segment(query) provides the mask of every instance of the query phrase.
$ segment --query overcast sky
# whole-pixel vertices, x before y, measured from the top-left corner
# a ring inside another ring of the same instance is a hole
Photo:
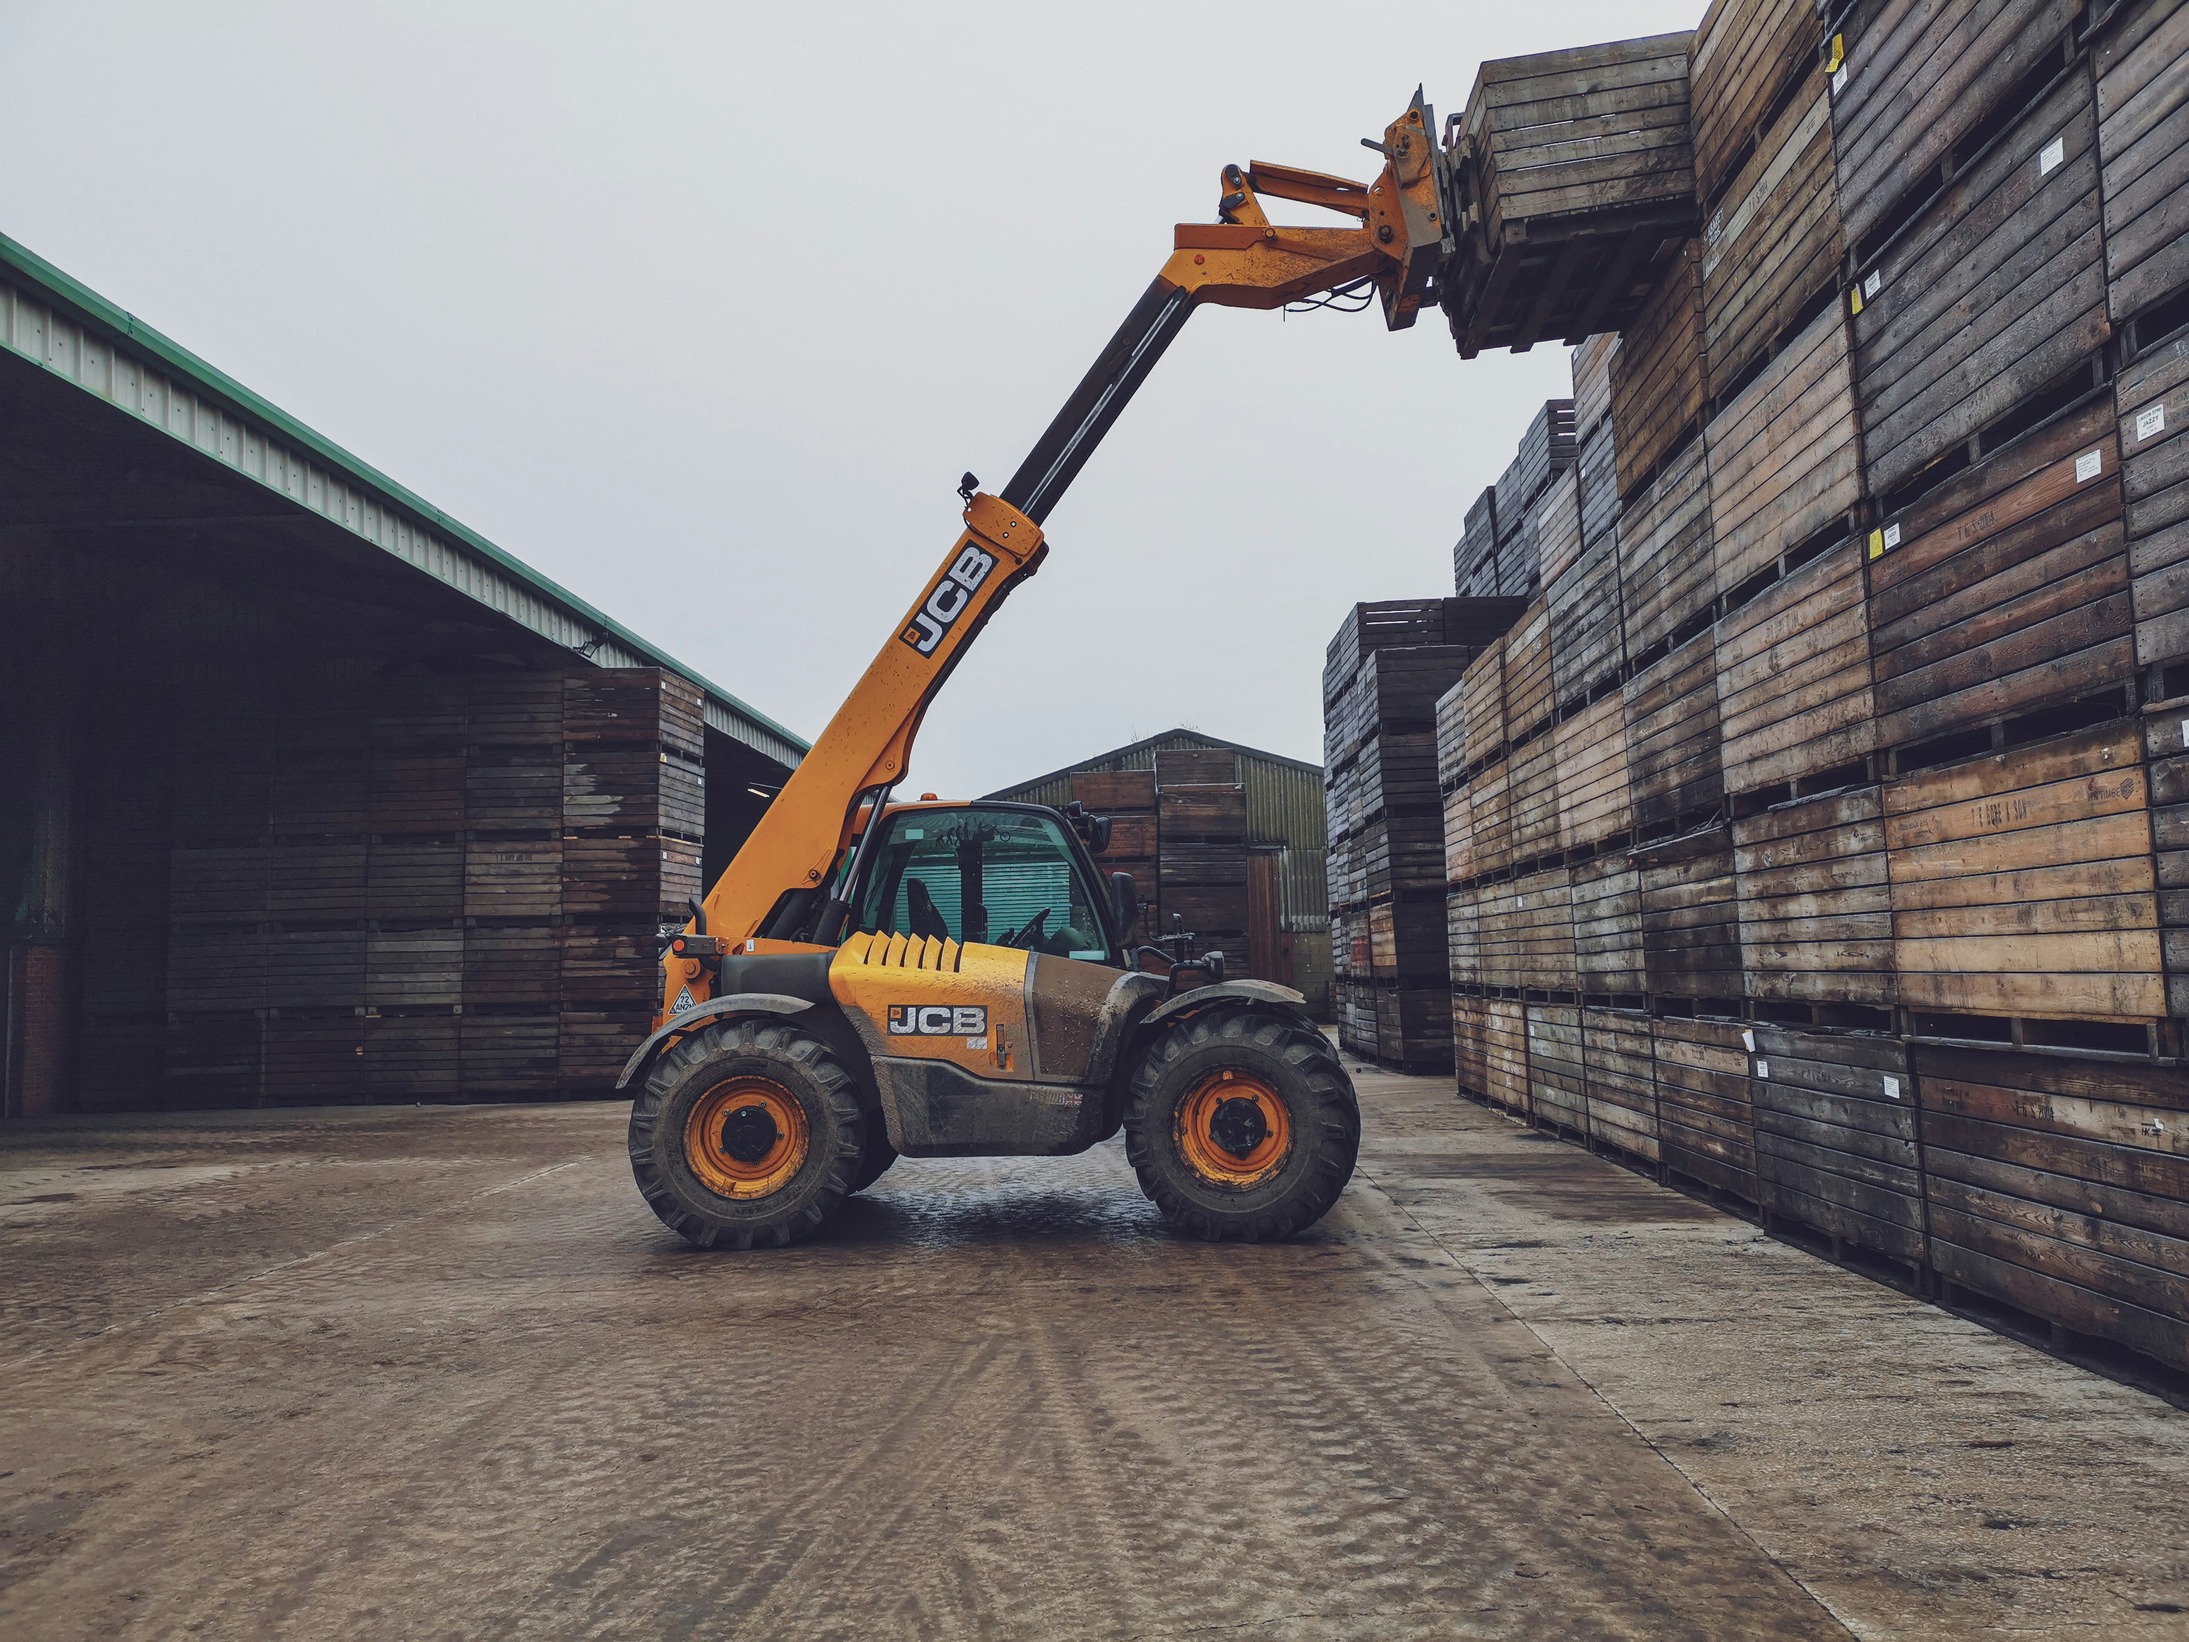
[[[1702,0],[1353,8],[1324,5],[875,6],[103,3],[14,0],[0,42],[0,228],[800,734],[815,735],[956,535],[960,471],[1000,486],[1167,255],[1173,222],[1212,218],[1221,164],[1266,159],[1367,178],[1365,149],[1421,82],[1439,115],[1462,106],[1478,60],[1693,26]],[[979,793],[1178,724],[1299,757],[1319,759],[1321,656],[1354,601],[1446,594],[1465,505],[1500,472],[1537,404],[1569,390],[1566,349],[1459,360],[1438,314],[1394,336],[1376,314],[1297,316],[1201,311],[1049,521],[1051,558],[983,636],[926,721],[911,788]]]

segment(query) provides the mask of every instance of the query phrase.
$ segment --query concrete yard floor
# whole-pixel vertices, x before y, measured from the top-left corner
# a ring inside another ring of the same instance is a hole
[[[1457,1100],[1442,1081],[1362,1074],[1367,1136],[1360,1175],[1324,1224],[1288,1246],[1210,1247],[1167,1236],[1112,1142],[1072,1161],[903,1162],[816,1244],[747,1256],[694,1254],[656,1224],[629,1183],[618,1105],[273,1112],[57,1123],[0,1130],[0,1635],[1233,1637],[2182,1635],[2189,1626],[2189,1415],[1772,1241],[1753,1228]]]

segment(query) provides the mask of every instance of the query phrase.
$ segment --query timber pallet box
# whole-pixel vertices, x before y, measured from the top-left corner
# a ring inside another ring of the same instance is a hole
[[[1724,787],[1714,637],[1707,629],[1633,676],[1623,688],[1628,744],[1629,787],[1636,829],[1646,837],[1691,815],[1712,813],[1723,805]]]
[[[1776,112],[1795,99],[1795,89],[1821,65],[1817,0],[1713,0],[1695,33],[1689,70],[1698,197],[1713,206],[1730,192],[1738,174],[1762,148]]]
[[[1739,928],[1746,993],[1751,1001],[1891,1008],[1897,1001],[1891,898],[1887,883],[1882,791],[1874,785],[1784,804],[1732,822]]]
[[[1647,982],[1643,942],[1639,870],[1623,852],[1598,856],[1569,869],[1576,984],[1591,996],[1636,996],[1645,993]]]
[[[1560,722],[1553,733],[1557,794],[1557,828],[1555,847],[1571,856],[1626,840],[1633,828],[1623,696],[1615,690]]]
[[[2027,111],[1880,252],[1860,263],[1852,296],[1857,381],[1869,488],[1890,496],[1907,480],[2102,351],[2110,336],[2100,221],[2095,108],[2088,78],[2077,72]]]
[[[2122,722],[1891,781],[1882,789],[1899,995],[1903,1008],[1941,1015],[2032,1019],[2144,1028],[2167,1015],[2147,779],[2139,724]]]
[[[557,1095],[563,1098],[590,1098],[610,1095],[627,1059],[651,1029],[652,1005],[614,1009],[565,1008],[559,1012],[557,1025],[559,1053]]]
[[[662,980],[656,937],[652,930],[618,926],[574,925],[561,929],[559,995],[563,1005],[580,1009],[650,1007],[657,1002]]]
[[[1484,490],[1466,512],[1462,535],[1454,547],[1455,590],[1460,597],[1495,596],[1498,592],[1497,552],[1500,540],[1496,512],[1496,493],[1494,487]]]
[[[698,688],[680,677],[658,669],[595,669],[565,676],[564,740],[574,748],[611,744],[658,746],[696,764],[704,759],[704,705]]]
[[[375,1100],[454,1101],[460,1094],[459,1018],[451,1012],[414,1011],[367,1017],[363,1059],[366,1095]]]
[[[1611,415],[1611,375],[1621,340],[1616,333],[1600,333],[1584,339],[1575,349],[1571,357],[1576,447],[1577,451],[1598,436]]]
[[[1671,997],[1736,998],[1743,994],[1742,960],[1730,829],[1721,824],[1634,849],[1631,857],[1638,871],[1645,973],[1650,994]]]
[[[395,838],[374,840],[368,857],[365,902],[367,918],[397,924],[456,920],[464,915],[466,882],[466,845],[452,840]]]
[[[2121,470],[2112,400],[2108,396],[2030,434],[1941,485],[1873,532],[1869,539],[1871,646],[1875,654],[1879,743],[1892,748],[1919,746],[2126,686],[2136,672],[2129,567],[2124,537]]]
[[[1919,1270],[1927,1259],[1916,1093],[1906,1046],[1894,1038],[1866,1034],[1806,1032],[1760,1024],[1748,1030],[1760,1201],[1768,1227],[1774,1219],[1788,1219],[1832,1238],[1836,1259],[1842,1243],[1851,1243]]]
[[[1482,984],[1514,992],[1570,994],[1578,990],[1570,870],[1558,865],[1476,890]]]
[[[1554,480],[1571,468],[1577,457],[1573,400],[1553,398],[1539,409],[1519,442],[1515,456],[1500,477],[1493,491],[1494,520],[1501,524],[1500,539],[1527,515]]]
[[[459,1025],[459,1060],[461,1085],[466,1096],[547,1098],[555,1094],[559,1075],[560,1049],[560,1019],[556,1012],[480,1013],[467,1010]]]
[[[652,747],[573,746],[563,772],[562,825],[568,832],[653,832],[690,839],[702,838],[705,828],[704,770],[678,754]]]
[[[1559,829],[1558,748],[1556,734],[1545,731],[1514,748],[1510,761],[1511,846],[1517,861],[1530,861],[1556,852]]]
[[[1616,477],[1620,497],[1632,497],[1700,431],[1710,393],[1702,340],[1701,249],[1692,239],[1683,243],[1652,271],[1653,283],[1648,299],[1625,332],[1612,369],[1612,424],[1617,432]]]
[[[567,921],[582,923],[630,923],[648,928],[658,919],[688,917],[685,902],[701,891],[698,847],[684,840],[645,836],[634,838],[569,837],[565,839],[561,913]]]
[[[1616,426],[1609,418],[1582,444],[1575,470],[1582,540],[1592,544],[1615,529],[1623,509],[1618,473],[1619,434]]]
[[[368,814],[370,831],[375,835],[442,836],[461,833],[465,827],[466,764],[462,751],[380,751],[374,755],[371,768]]]
[[[1555,709],[1551,635],[1547,600],[1538,598],[1530,603],[1524,616],[1505,637],[1502,668],[1507,744],[1517,746],[1549,722]]]
[[[472,839],[465,849],[462,872],[462,913],[466,919],[552,923],[561,913],[564,842],[560,836],[541,838]]]
[[[1859,780],[1877,743],[1861,542],[1850,538],[1791,572],[1717,624],[1716,657],[1723,780],[1729,796],[1817,780],[1850,768]]]
[[[2189,693],[2189,442],[2179,437],[2189,426],[2189,335],[2184,335],[2123,367],[2115,383],[2118,436],[2123,457],[2122,484],[2135,628],[2136,667],[2181,673],[2181,682],[2160,687],[2159,694]]]
[[[2182,1071],[2112,1060],[1918,1045],[1913,1054],[1922,1096],[1930,1261],[1937,1276],[2081,1333],[2114,1340],[2179,1369],[2189,1369],[2189,1168],[2177,1140],[2189,1111]]]
[[[1855,417],[1856,398],[1844,322],[1834,310],[1820,316],[1714,415],[1704,432],[1709,474],[1714,592],[1725,606],[1735,607],[1822,545],[1850,535],[1863,490]]]
[[[360,837],[369,831],[368,768],[366,761],[352,753],[332,756],[283,758],[275,770],[272,787],[272,830],[277,837]]]
[[[265,1019],[262,1031],[261,1054],[265,1098],[269,1104],[297,1105],[356,1104],[369,1099],[365,1067],[367,1021],[358,1011],[345,1009],[315,1014],[278,1013]]]
[[[1647,288],[1646,268],[1664,241],[1693,234],[1695,191],[1688,102],[1688,32],[1482,63],[1447,160],[1456,199],[1448,203],[1464,226],[1458,252],[1444,273],[1442,302],[1462,357],[1472,358],[1485,347],[1526,348],[1549,339],[1574,343],[1594,333],[1625,330]]]
[[[1630,666],[1663,653],[1698,618],[1706,624],[1716,596],[1709,476],[1705,442],[1698,439],[1664,465],[1650,483],[1630,499],[1617,524],[1618,583],[1623,636]]]
[[[2110,308],[2117,323],[2140,313],[2189,282],[2189,236],[2180,206],[2181,191],[2189,178],[2189,92],[2179,68],[2189,51],[2189,16],[2171,4],[2127,8],[2120,27],[2098,41],[2094,55]]]
[[[1579,547],[1569,564],[1545,580],[1548,629],[1552,636],[1552,697],[1561,710],[1586,702],[1599,687],[1619,679],[1625,673],[1626,655],[1620,595],[1617,535],[1607,528]]]
[[[1657,1165],[1662,1158],[1658,1120],[1653,1026],[1649,1017],[1637,1010],[1584,1005],[1579,1011],[1582,1052],[1582,1093],[1591,1147],[1610,1147],[1622,1155]]]
[[[1530,1003],[1525,1006],[1530,1105],[1537,1125],[1562,1131],[1584,1140],[1589,1131],[1580,1009],[1571,1005]]]
[[[478,676],[469,681],[465,733],[469,747],[555,749],[563,739],[565,686],[559,673]]]
[[[1117,816],[1127,814],[1153,814],[1157,806],[1156,778],[1153,771],[1128,770],[1112,772],[1077,772],[1070,777],[1072,797],[1094,814]]]
[[[1659,1017],[1651,1022],[1662,1163],[1669,1176],[1687,1178],[1753,1206],[1760,1200],[1745,1023],[1705,1018]]]
[[[286,931],[268,936],[263,951],[265,969],[264,1004],[274,1010],[296,1010],[350,1008],[366,993],[368,978],[368,943],[372,940],[363,929]]]
[[[1451,1072],[1454,1061],[1448,991],[1442,987],[1377,987],[1371,996],[1377,1025],[1373,1058],[1386,1067],[1417,1073]]]
[[[1395,895],[1369,903],[1367,911],[1370,974],[1379,984],[1433,985],[1442,990],[1450,986],[1448,912],[1442,897]]]
[[[169,1014],[162,1034],[161,1053],[162,1109],[199,1109],[261,1105],[262,1017],[254,1010],[230,1010],[200,1014]]]
[[[537,747],[482,749],[473,748],[467,756],[464,803],[466,827],[472,834],[561,832],[566,772],[559,750]]]
[[[462,963],[462,992],[467,1012],[476,1006],[553,1008],[559,1000],[563,941],[561,928],[551,924],[526,924],[495,927],[471,926],[464,931]]]
[[[401,930],[374,930],[365,939],[364,1001],[369,1009],[408,1010],[460,1005],[464,972],[464,932],[458,927]]]
[[[1154,770],[1159,793],[1167,789],[1204,786],[1236,787],[1240,780],[1237,752],[1227,748],[1187,748],[1159,750],[1154,756]]]
[[[1836,169],[1848,241],[1861,255],[1911,214],[1910,207],[1947,166],[1965,162],[2003,115],[2010,115],[2065,67],[2074,43],[2069,34],[2078,0],[1861,0],[1840,26],[1837,41],[1841,62],[1832,79]]]

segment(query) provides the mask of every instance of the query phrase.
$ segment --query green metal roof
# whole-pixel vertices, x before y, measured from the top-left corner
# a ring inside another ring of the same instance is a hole
[[[655,666],[677,673],[707,692],[708,724],[792,766],[811,745],[499,547],[5,235],[0,235],[0,345],[349,530],[533,631],[604,666]]]

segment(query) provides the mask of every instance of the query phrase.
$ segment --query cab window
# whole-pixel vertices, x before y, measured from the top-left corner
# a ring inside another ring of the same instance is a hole
[[[858,930],[1021,947],[1053,955],[1099,961],[1108,957],[1108,938],[1103,919],[1059,822],[1041,814],[977,810],[907,810],[887,819],[889,829],[857,903]]]

